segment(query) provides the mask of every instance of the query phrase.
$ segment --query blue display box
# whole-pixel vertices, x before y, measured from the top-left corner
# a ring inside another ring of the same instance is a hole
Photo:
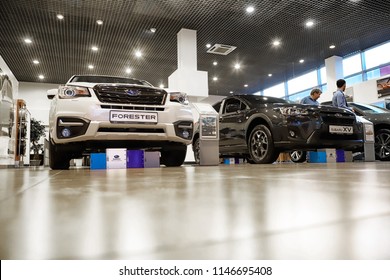
[[[344,162],[346,161],[345,156],[345,151],[343,150],[336,150],[336,162]]]
[[[312,151],[308,152],[308,162],[313,163],[326,163],[327,161],[326,152],[324,151],[319,151],[315,152]]]
[[[127,168],[144,168],[144,150],[127,150]]]
[[[107,168],[106,159],[106,154],[104,153],[91,153],[90,156],[90,169],[105,169]]]

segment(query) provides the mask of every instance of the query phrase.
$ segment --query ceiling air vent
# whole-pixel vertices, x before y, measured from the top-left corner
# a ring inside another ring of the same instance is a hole
[[[233,50],[237,48],[234,46],[225,45],[221,44],[215,44],[215,45],[211,47],[211,48],[207,50],[207,53],[210,53],[222,55],[226,55],[233,51]]]

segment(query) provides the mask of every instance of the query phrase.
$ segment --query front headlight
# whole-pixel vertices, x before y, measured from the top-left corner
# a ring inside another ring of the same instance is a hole
[[[61,86],[59,89],[59,98],[62,99],[69,99],[81,97],[89,97],[91,96],[87,88],[82,87],[70,86]]]
[[[184,105],[188,105],[189,103],[188,98],[186,93],[178,92],[174,92],[170,93],[170,101],[172,102],[176,102],[180,103]]]
[[[280,107],[275,109],[280,111],[279,112],[283,115],[288,116],[290,116],[305,115],[309,115],[309,110],[304,108],[298,108],[294,106],[290,107]]]

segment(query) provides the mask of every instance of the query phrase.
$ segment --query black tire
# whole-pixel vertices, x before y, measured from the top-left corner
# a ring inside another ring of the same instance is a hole
[[[200,162],[200,141],[199,137],[197,138],[196,138],[192,145],[193,145],[193,152],[196,165],[197,164],[201,163]]]
[[[186,155],[187,150],[187,146],[183,145],[176,148],[172,148],[164,150],[161,151],[161,163],[168,167],[176,167],[180,166],[184,163]]]
[[[379,129],[375,134],[375,153],[376,159],[383,161],[390,161],[390,130],[388,129]]]
[[[55,145],[49,138],[49,165],[51,169],[56,170],[65,170],[69,169],[70,163],[70,159],[66,152],[59,147],[59,145]]]
[[[290,152],[289,153],[290,157],[292,162],[297,163],[302,163],[306,161],[307,159],[307,153],[308,152],[299,150],[295,150]]]
[[[262,125],[257,125],[252,131],[249,138],[248,143],[248,148],[250,157],[254,164],[264,164],[273,163],[277,158],[279,154],[274,147],[273,139],[272,135],[270,131],[266,126]]]

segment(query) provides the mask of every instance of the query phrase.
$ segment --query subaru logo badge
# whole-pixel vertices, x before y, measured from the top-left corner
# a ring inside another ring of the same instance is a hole
[[[342,117],[342,114],[338,113],[336,113],[335,116],[338,117]]]
[[[136,96],[140,94],[140,91],[138,90],[133,90],[131,89],[126,91],[127,95],[134,96]]]

